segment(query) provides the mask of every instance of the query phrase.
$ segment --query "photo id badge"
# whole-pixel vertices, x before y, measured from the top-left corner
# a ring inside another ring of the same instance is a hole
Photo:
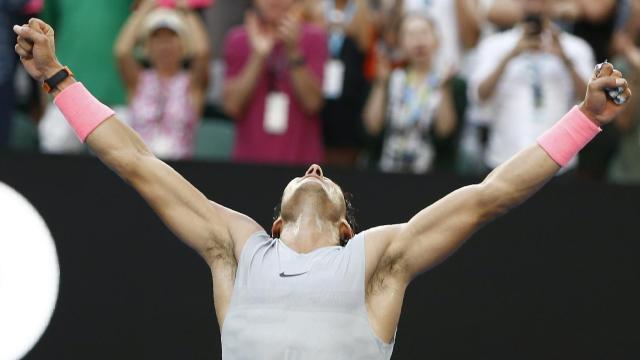
[[[265,110],[264,125],[264,129],[267,133],[277,135],[285,133],[288,127],[289,103],[289,98],[286,93],[278,92],[272,92],[267,96]]]
[[[345,66],[343,62],[338,60],[333,59],[328,61],[325,65],[324,82],[323,87],[323,91],[326,98],[331,99],[336,99],[342,95],[345,71]]]

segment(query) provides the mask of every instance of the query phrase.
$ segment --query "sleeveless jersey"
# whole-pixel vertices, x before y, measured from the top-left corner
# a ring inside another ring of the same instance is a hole
[[[365,252],[364,237],[362,233],[350,240],[345,247],[337,246],[319,248],[307,254],[300,254],[289,248],[279,239],[272,239],[264,231],[253,235],[246,243],[238,263],[234,289],[230,305],[221,331],[222,343],[222,359],[227,360],[299,360],[389,360],[394,344],[386,344],[375,335],[369,323],[365,302]]]

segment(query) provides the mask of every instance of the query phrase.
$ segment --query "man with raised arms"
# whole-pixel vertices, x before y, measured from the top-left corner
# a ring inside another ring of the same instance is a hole
[[[381,226],[355,235],[347,219],[347,207],[341,188],[325,176],[320,166],[313,165],[300,177],[292,180],[283,191],[280,215],[274,223],[270,236],[251,218],[209,200],[181,176],[151,153],[136,133],[117,119],[109,108],[99,103],[55,58],[53,28],[34,18],[28,24],[13,27],[18,36],[16,49],[28,74],[44,82],[70,124],[101,160],[138,191],[175,235],[198,252],[210,266],[213,278],[214,302],[222,337],[222,355],[224,359],[390,359],[405,290],[412,279],[446,259],[482,226],[527,199],[550,179],[609,122],[624,108],[607,97],[606,89],[617,88],[627,100],[631,94],[621,73],[607,63],[597,69],[589,83],[585,100],[530,146],[496,169],[481,183],[461,188],[421,211],[406,223]]]

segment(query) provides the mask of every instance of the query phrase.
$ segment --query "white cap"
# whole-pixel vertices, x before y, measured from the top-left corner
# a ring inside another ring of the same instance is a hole
[[[176,11],[168,8],[156,8],[146,16],[144,27],[144,34],[146,39],[156,30],[165,28],[173,31],[182,38],[185,34],[185,25],[183,20]]]

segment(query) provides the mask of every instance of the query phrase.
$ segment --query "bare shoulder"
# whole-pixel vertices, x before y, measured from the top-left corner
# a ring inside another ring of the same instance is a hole
[[[223,206],[210,200],[210,205],[215,208],[218,213],[223,217],[227,225],[228,233],[223,235],[223,239],[218,239],[222,241],[216,241],[217,245],[212,248],[208,257],[213,256],[213,258],[227,257],[231,257],[235,260],[239,259],[240,255],[245,244],[251,235],[264,230],[258,223],[249,216]]]
[[[393,241],[395,240],[402,230],[404,224],[396,224],[392,225],[385,225],[369,229],[364,232],[365,240],[366,264],[366,275],[367,283],[379,269],[382,264],[388,262],[388,251]]]

